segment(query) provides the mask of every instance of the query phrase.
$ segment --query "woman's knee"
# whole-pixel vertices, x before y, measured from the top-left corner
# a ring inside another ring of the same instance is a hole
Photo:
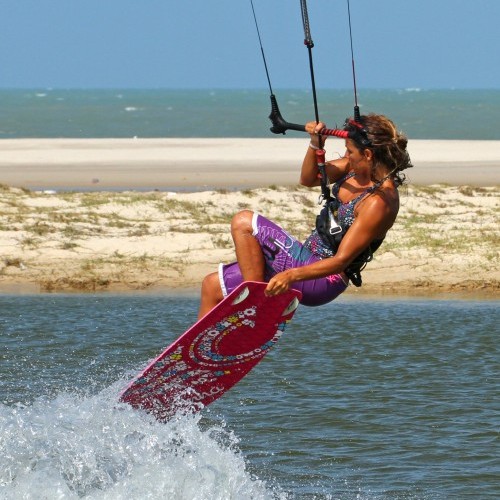
[[[206,296],[210,296],[217,300],[222,300],[223,296],[222,291],[219,280],[219,276],[217,272],[209,274],[203,279],[202,284],[201,291],[202,289],[202,295]]]
[[[217,272],[208,275],[202,280],[201,295],[200,306],[198,314],[198,319],[201,319],[221,301],[224,299]]]
[[[254,212],[250,210],[242,210],[233,216],[231,223],[231,231],[233,235],[235,232],[242,233],[248,233],[253,234],[253,228],[252,224]]]

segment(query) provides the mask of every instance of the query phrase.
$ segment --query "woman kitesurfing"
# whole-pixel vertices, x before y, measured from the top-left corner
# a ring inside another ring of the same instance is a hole
[[[120,400],[151,412],[160,420],[167,419],[180,409],[198,410],[218,398],[249,372],[279,339],[300,303],[309,306],[317,306],[333,300],[344,292],[350,282],[357,286],[361,285],[360,272],[376,250],[395,221],[399,208],[398,186],[404,181],[400,172],[411,165],[406,149],[407,139],[386,116],[373,114],[361,115],[355,99],[354,116],[346,121],[342,130],[329,129],[319,119],[315,91],[314,98],[316,119],[303,125],[292,124],[283,120],[271,88],[273,133],[283,133],[289,129],[307,132],[310,136],[300,174],[300,183],[309,187],[320,186],[324,205],[316,220],[316,225],[309,237],[302,243],[262,215],[249,210],[242,210],[233,217],[231,227],[237,261],[226,265],[221,264],[218,271],[207,275],[203,280],[198,321],[152,362],[122,393]],[[328,135],[345,139],[346,153],[342,158],[326,162],[323,146]],[[310,37],[305,0],[300,0],[310,62],[313,90],[314,84]]]
[[[404,181],[403,170],[412,166],[407,150],[407,139],[386,116],[378,114],[360,115],[357,98],[349,3],[348,10],[355,101],[354,116],[346,120],[343,129],[329,129],[319,118],[315,88],[311,49],[313,45],[310,34],[306,0],[301,0],[301,5],[305,36],[305,44],[308,48],[315,113],[315,120],[302,125],[286,122],[282,117],[272,90],[252,0],[252,8],[271,93],[272,111],[270,117],[273,124],[272,133],[284,133],[289,129],[307,132],[310,136],[300,173],[300,184],[309,187],[321,186],[324,205],[316,220],[316,226],[305,242],[300,242],[276,224],[258,213],[248,210],[239,211],[232,219],[231,230],[237,261],[229,264],[221,264],[218,271],[208,275],[203,279],[199,315],[200,319],[243,281],[267,281],[266,294],[270,296],[280,294],[291,288],[299,290],[302,294],[301,303],[308,306],[322,305],[336,299],[350,284],[361,286],[361,271],[382,242],[395,221],[399,210],[398,188]],[[345,139],[346,152],[342,158],[325,162],[324,142],[329,135]]]

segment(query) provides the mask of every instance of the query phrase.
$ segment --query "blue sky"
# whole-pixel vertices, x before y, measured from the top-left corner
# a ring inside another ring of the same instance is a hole
[[[0,0],[0,88],[266,88],[267,84],[249,0]],[[500,38],[497,25],[500,18],[500,0],[351,0],[351,9],[358,88],[500,88]],[[299,0],[254,0],[273,88],[310,88],[310,82]],[[352,88],[346,0],[309,0],[308,6],[312,37],[315,44],[313,54],[318,88]]]

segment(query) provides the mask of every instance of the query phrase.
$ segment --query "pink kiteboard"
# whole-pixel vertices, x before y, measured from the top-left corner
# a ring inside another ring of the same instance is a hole
[[[172,344],[145,369],[121,394],[120,400],[152,413],[158,420],[165,420],[180,411],[196,412],[221,396],[248,373],[278,341],[298,306],[301,295],[297,290],[291,290],[278,296],[266,297],[264,293],[267,284],[256,282],[244,282]]]

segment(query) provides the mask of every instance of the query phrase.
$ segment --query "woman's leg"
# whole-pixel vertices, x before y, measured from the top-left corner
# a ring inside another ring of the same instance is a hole
[[[232,220],[231,227],[231,232],[235,247],[236,255],[237,259],[244,281],[264,281],[265,259],[260,244],[253,234],[253,225],[252,227],[253,212],[249,210],[243,210],[235,215]]]
[[[200,306],[198,316],[198,320],[200,319],[217,305],[221,301],[223,300],[223,293],[220,285],[218,272],[214,272],[206,276],[202,282]]]
[[[238,274],[240,271],[244,281],[264,281],[264,274],[265,260],[259,243],[253,235],[252,218],[253,220],[253,211],[245,210],[236,214],[233,218],[231,225],[231,232],[235,246],[236,255],[239,267]],[[215,272],[208,275],[204,278],[202,285],[200,307],[198,315],[198,320],[202,317],[220,302],[225,297],[221,287],[219,273]]]

